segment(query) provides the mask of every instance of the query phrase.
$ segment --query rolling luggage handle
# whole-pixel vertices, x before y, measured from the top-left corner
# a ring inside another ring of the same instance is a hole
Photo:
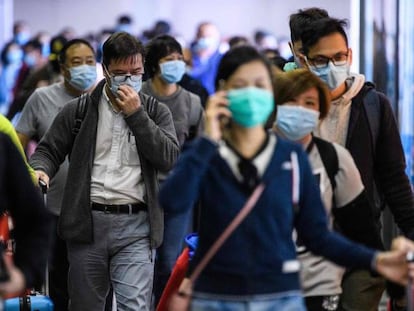
[[[43,196],[44,204],[46,208],[47,206],[47,193],[48,187],[45,181],[39,179],[38,183],[41,189]],[[49,275],[48,262],[46,263],[45,280],[44,284],[43,293],[44,295],[49,296]]]

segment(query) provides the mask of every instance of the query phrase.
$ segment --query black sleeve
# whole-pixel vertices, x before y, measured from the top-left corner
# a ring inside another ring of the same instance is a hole
[[[381,124],[376,153],[375,166],[376,179],[379,189],[391,211],[398,226],[408,238],[414,240],[414,199],[412,189],[408,177],[405,172],[406,164],[400,136],[397,124],[390,104],[387,98],[383,94],[379,93],[379,97],[381,105]]]
[[[340,232],[345,236],[353,241],[363,244],[369,247],[376,248],[380,245],[382,245],[381,238],[379,231],[374,220],[375,219],[372,213],[372,208],[367,208],[369,204],[365,190],[363,190],[355,199],[346,205],[339,208],[334,208],[332,212],[334,216],[334,224],[336,231]]]
[[[1,179],[0,183],[3,187],[2,194],[8,197],[1,200],[8,203],[6,207],[9,211],[12,217],[14,224],[13,234],[16,244],[14,259],[15,265],[22,270],[26,280],[26,284],[28,288],[41,285],[44,279],[51,234],[51,218],[44,205],[39,190],[35,186],[24,163],[21,155],[8,137],[2,134],[0,135],[0,145],[2,150],[0,163],[2,161],[1,174]]]

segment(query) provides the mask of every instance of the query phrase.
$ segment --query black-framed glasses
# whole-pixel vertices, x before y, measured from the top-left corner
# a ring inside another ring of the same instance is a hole
[[[305,59],[308,64],[316,68],[321,69],[325,68],[328,66],[329,62],[331,62],[336,66],[342,66],[348,63],[348,57],[349,53],[348,52],[341,52],[336,54],[332,57],[321,56],[317,56],[313,58],[307,57],[305,55]]]

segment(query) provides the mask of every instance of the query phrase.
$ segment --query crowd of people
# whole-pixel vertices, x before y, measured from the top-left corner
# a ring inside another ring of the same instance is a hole
[[[5,207],[16,221],[16,264],[6,263],[12,277],[7,291],[0,282],[0,294],[42,283],[48,253],[50,296],[57,311],[155,310],[188,234],[195,230],[198,235],[198,243],[187,274],[171,301],[171,310],[351,310],[376,311],[387,288],[391,311],[408,310],[404,287],[414,275],[414,264],[407,263],[406,256],[414,250],[414,199],[412,187],[405,173],[405,161],[397,124],[389,100],[361,75],[350,71],[353,56],[346,32],[346,21],[331,16],[322,8],[306,8],[293,13],[289,18],[291,59],[285,59],[278,51],[274,36],[258,30],[252,42],[240,35],[228,38],[225,51],[219,29],[211,22],[200,23],[191,46],[183,46],[179,38],[172,35],[169,23],[160,21],[140,36],[131,33],[131,19],[126,15],[120,17],[114,29],[103,30],[99,38],[78,38],[69,27],[47,42],[45,32],[31,39],[26,23],[15,23],[13,39],[3,48],[0,76],[0,111],[8,132],[21,152],[15,152],[7,137],[0,136],[0,171],[8,181],[12,166],[20,166],[16,173],[26,175],[21,183],[13,183],[12,187],[32,191],[16,200],[9,198],[11,185],[4,178],[0,182]],[[258,188],[261,192],[252,209],[200,272],[198,268],[222,233]],[[388,251],[382,243],[380,216],[386,205],[403,235],[396,238]],[[34,188],[40,181],[48,186],[47,213]],[[31,200],[32,210],[21,209],[24,200]],[[22,255],[39,248],[40,257]],[[30,227],[22,212],[31,216]],[[9,163],[11,155],[20,161]],[[199,274],[197,279],[191,278],[194,271]]]

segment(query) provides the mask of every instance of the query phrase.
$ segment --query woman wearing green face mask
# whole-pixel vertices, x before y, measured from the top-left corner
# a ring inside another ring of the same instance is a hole
[[[276,121],[273,128],[281,136],[293,141],[301,143],[308,154],[313,173],[317,177],[322,199],[327,213],[330,227],[335,223],[335,229],[339,230],[344,236],[361,243],[370,243],[363,239],[370,236],[369,231],[375,232],[375,225],[371,216],[364,214],[366,209],[361,207],[369,205],[359,172],[350,154],[344,147],[313,137],[312,132],[318,125],[319,121],[326,116],[330,106],[329,93],[325,85],[316,75],[305,69],[299,69],[276,75],[274,82],[275,99],[278,104]],[[338,310],[341,292],[341,282],[345,269],[335,265],[319,256],[313,255],[300,241],[296,240],[298,256],[302,267],[300,275],[306,303],[308,311]]]
[[[328,230],[326,215],[320,196],[320,192],[313,175],[305,152],[301,146],[280,138],[265,129],[265,124],[273,109],[272,75],[269,65],[254,47],[243,46],[231,50],[224,55],[219,65],[216,80],[217,92],[210,97],[207,104],[205,134],[183,152],[174,170],[163,183],[160,190],[160,202],[166,212],[172,215],[183,213],[196,201],[200,201],[202,207],[200,220],[198,245],[189,267],[189,276],[212,245],[238,213],[258,185],[264,185],[264,189],[251,211],[210,260],[193,284],[188,278],[179,287],[180,296],[192,295],[190,310],[276,310],[280,311],[293,310],[299,311],[306,310],[300,287],[299,270],[295,246],[292,239],[292,233],[295,228],[306,247],[315,253],[325,256],[339,264],[359,268],[373,269],[399,282],[404,282],[399,276],[407,275],[405,260],[399,251],[380,253],[351,242]],[[172,310],[182,310],[184,300],[176,296]],[[412,248],[413,244],[403,239]]]

